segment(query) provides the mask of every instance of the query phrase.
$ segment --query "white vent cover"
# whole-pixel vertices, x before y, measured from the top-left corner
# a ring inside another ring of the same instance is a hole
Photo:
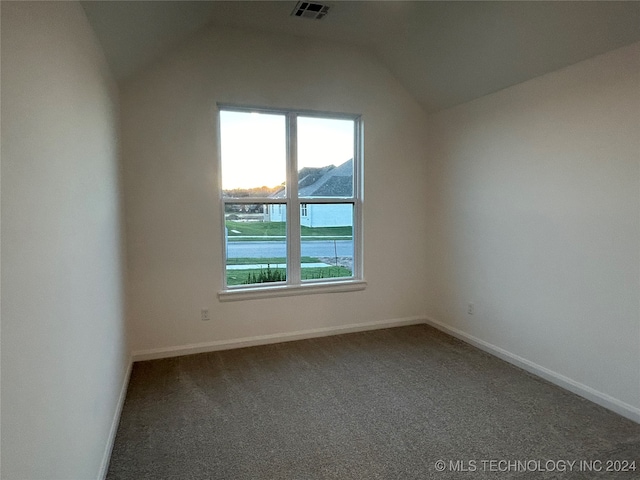
[[[293,16],[320,20],[325,17],[329,10],[329,6],[318,3],[312,2],[304,2],[300,1],[302,2],[298,2],[291,14]]]

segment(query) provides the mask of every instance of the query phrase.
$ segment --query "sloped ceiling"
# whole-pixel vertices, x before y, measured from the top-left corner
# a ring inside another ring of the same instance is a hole
[[[322,2],[331,6],[329,14],[321,21],[290,16],[297,1],[150,1],[89,1],[81,2],[117,79],[123,81],[154,61],[164,52],[200,29],[215,25],[309,37],[359,45],[370,49],[404,85],[429,113],[457,105],[585,59],[640,40],[640,1],[573,2],[494,2],[474,1],[470,2],[338,1]]]

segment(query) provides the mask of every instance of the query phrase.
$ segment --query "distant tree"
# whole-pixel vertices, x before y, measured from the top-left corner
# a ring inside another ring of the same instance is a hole
[[[279,185],[274,187],[269,187],[265,186],[249,188],[240,188],[223,190],[223,196],[227,198],[240,198],[263,197],[267,197],[280,190],[283,186]]]

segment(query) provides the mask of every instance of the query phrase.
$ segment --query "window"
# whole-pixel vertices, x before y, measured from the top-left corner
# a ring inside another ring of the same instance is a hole
[[[224,106],[219,106],[221,200],[224,221],[224,290],[221,294],[244,291],[312,290],[316,287],[343,286],[362,284],[361,235],[362,181],[361,121],[358,115],[333,114]]]

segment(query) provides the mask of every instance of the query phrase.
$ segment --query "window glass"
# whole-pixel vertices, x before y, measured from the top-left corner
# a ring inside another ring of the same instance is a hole
[[[308,217],[301,217],[301,280],[321,280],[333,278],[347,278],[353,276],[354,247],[353,238],[353,205],[348,203],[334,204],[308,204]]]
[[[297,128],[299,196],[304,198],[315,197],[352,197],[353,191],[354,125],[354,121],[350,120],[310,117],[299,116],[297,120]]]
[[[263,197],[284,189],[286,177],[286,119],[284,115],[229,111],[221,110],[220,117],[221,166],[223,196],[228,198]]]
[[[286,206],[282,204],[249,204],[225,203],[225,222],[226,278],[228,286],[247,285],[278,282],[286,281],[287,260],[286,223]]]

